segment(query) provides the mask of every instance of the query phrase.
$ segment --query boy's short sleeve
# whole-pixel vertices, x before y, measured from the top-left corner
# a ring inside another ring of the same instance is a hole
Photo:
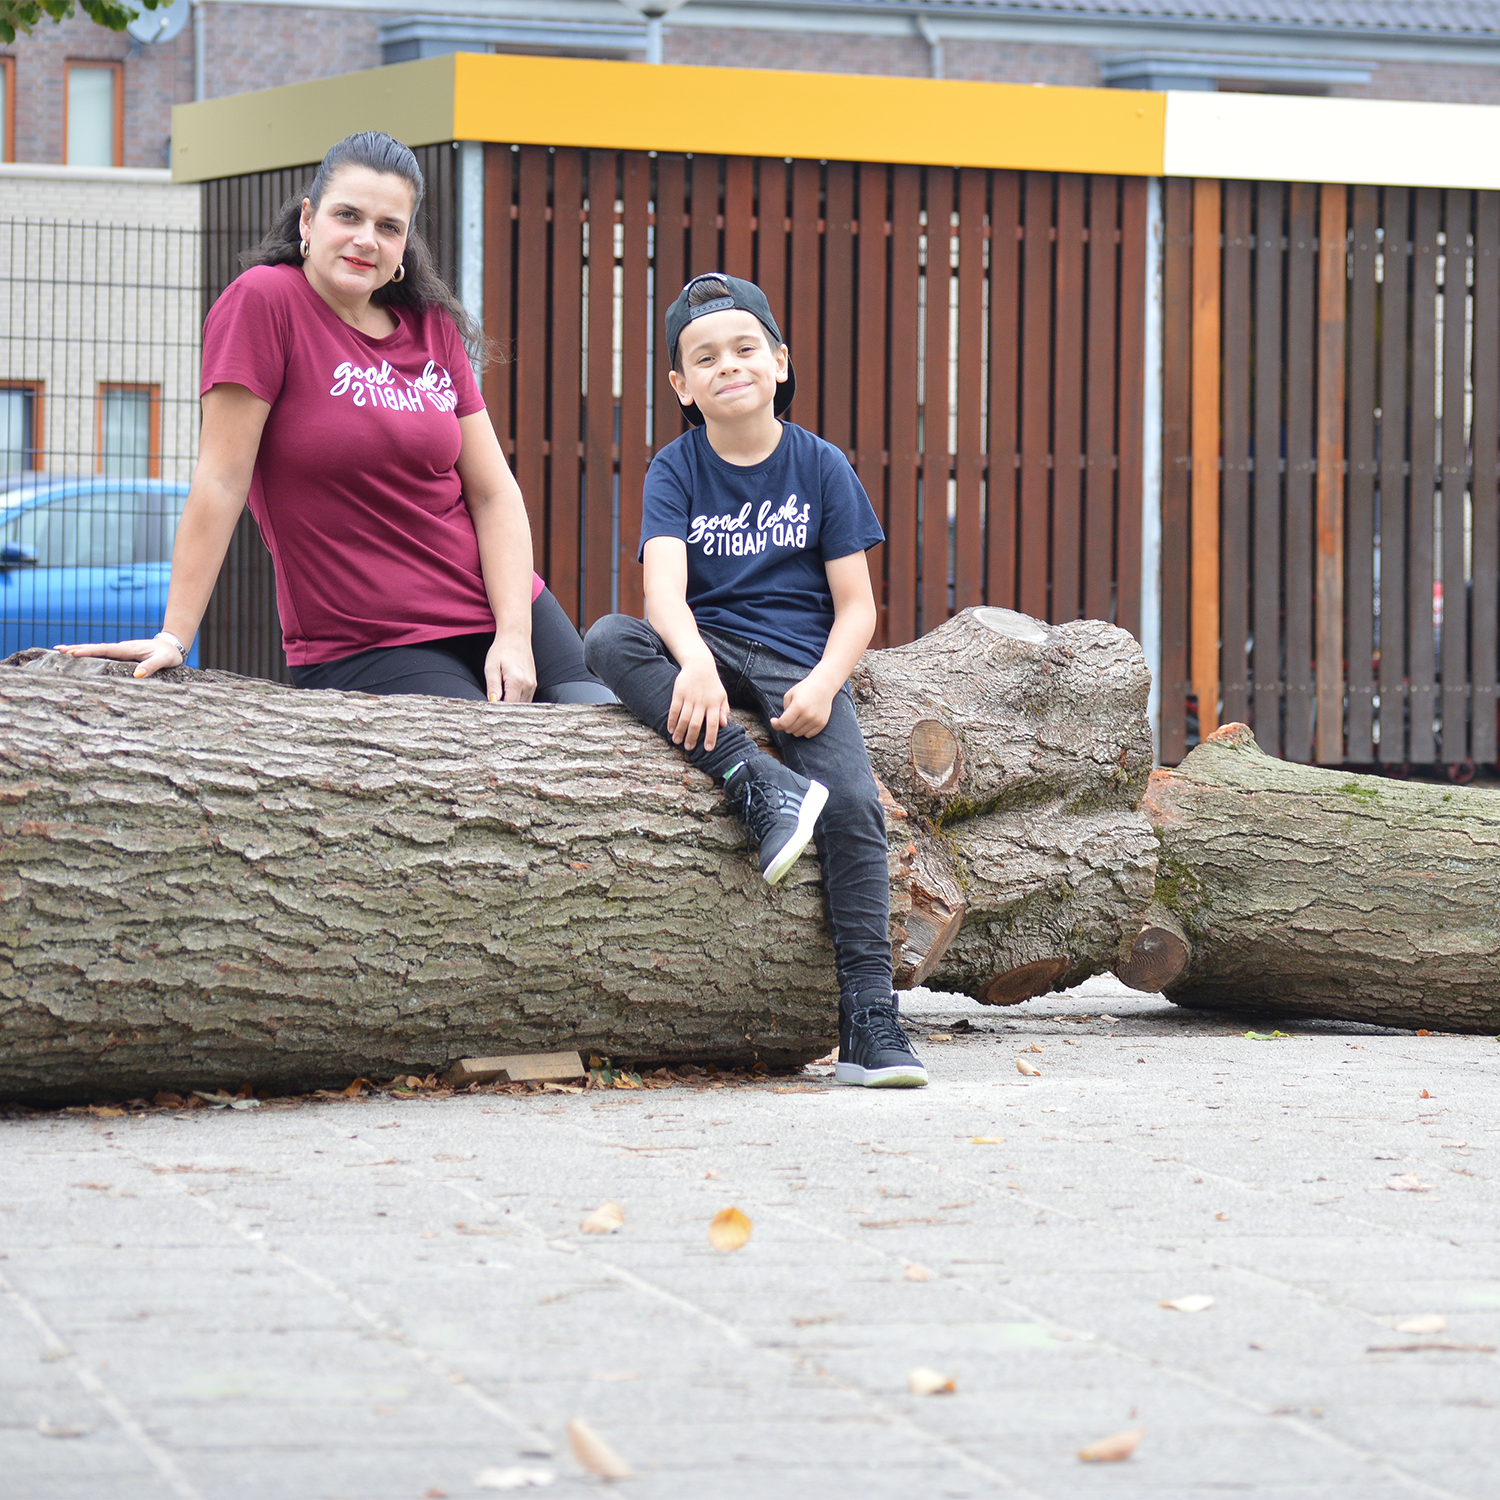
[[[687,542],[691,506],[691,492],[687,469],[677,449],[680,445],[674,444],[658,453],[649,466],[642,492],[642,526],[637,561],[643,561],[645,543],[657,536],[673,537]]]
[[[290,314],[282,288],[258,267],[243,274],[227,287],[210,310],[204,325],[202,344],[200,394],[206,394],[214,385],[230,383],[244,386],[268,404],[274,404],[282,391],[291,344]]]
[[[863,553],[886,539],[862,483],[844,455],[830,445],[821,445],[822,520],[819,544],[824,563],[857,553]]]

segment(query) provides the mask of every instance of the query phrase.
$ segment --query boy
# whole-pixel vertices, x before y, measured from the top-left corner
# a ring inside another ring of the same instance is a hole
[[[873,634],[876,614],[864,552],[884,539],[867,497],[845,457],[831,445],[780,418],[796,384],[786,348],[764,294],[753,283],[713,273],[691,280],[665,314],[670,379],[693,429],[658,452],[645,479],[641,552],[648,622],[617,614],[597,621],[585,640],[586,663],[642,721],[670,739],[716,781],[759,845],[761,873],[773,884],[787,873],[816,831],[840,986],[839,1081],[867,1086],[923,1086],[928,1079],[900,1024],[891,981],[887,847],[884,817],[846,681]],[[764,754],[728,716],[731,704],[760,711],[786,764]]]

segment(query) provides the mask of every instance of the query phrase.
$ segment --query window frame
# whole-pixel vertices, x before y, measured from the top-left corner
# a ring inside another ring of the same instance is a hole
[[[17,390],[29,393],[32,398],[31,422],[32,426],[30,454],[32,459],[31,464],[23,464],[21,472],[28,473],[45,471],[46,465],[44,434],[45,398],[45,382],[39,380],[0,378],[0,390],[10,391]]]
[[[158,480],[161,476],[161,387],[160,383],[100,380],[98,384],[96,404],[96,450],[95,473],[103,476],[106,456],[104,442],[104,417],[106,396],[113,393],[145,393],[149,396],[147,470],[144,478]]]
[[[70,113],[71,74],[74,69],[112,70],[114,76],[111,166],[118,168],[123,166],[124,147],[124,62],[104,59],[68,58],[64,61],[63,134],[63,162],[67,164],[69,155],[68,125]]]
[[[0,131],[4,133],[0,144],[0,159],[7,163],[15,162],[15,130],[16,114],[15,91],[15,57],[11,55],[0,55],[0,78],[3,82],[5,103],[3,114],[0,118]]]

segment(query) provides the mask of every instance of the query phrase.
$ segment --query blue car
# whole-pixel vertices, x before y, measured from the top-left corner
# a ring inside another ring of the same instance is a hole
[[[53,478],[38,474],[0,492],[0,658],[26,648],[154,636],[160,628],[168,589],[172,548],[188,485],[157,480],[108,477]],[[199,664],[195,641],[187,664]]]

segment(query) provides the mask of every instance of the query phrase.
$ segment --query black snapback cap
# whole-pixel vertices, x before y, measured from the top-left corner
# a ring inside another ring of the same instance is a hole
[[[697,276],[687,283],[666,311],[665,320],[668,360],[675,366],[680,337],[689,324],[700,317],[727,310],[742,310],[750,313],[760,321],[772,338],[773,346],[778,348],[785,343],[763,290],[750,281],[715,272]],[[776,417],[783,416],[795,395],[795,375],[789,359],[786,380],[778,385],[773,407]],[[726,293],[689,307],[689,295],[694,287],[705,281],[718,282],[726,288]],[[691,425],[701,426],[704,419],[695,402],[682,408],[683,414]]]

